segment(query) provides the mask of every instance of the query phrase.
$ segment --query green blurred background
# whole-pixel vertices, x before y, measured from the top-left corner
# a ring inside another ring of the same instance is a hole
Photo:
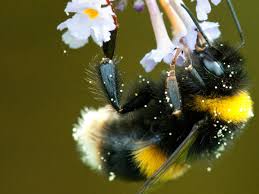
[[[61,41],[61,33],[56,31],[56,26],[67,17],[63,11],[66,0],[53,1],[49,0],[27,0],[23,1],[2,1],[0,16],[1,25],[0,36],[1,41],[0,54],[1,69],[0,74],[0,84],[1,88],[0,105],[1,130],[0,141],[0,194],[101,194],[105,193],[118,194],[133,194],[139,187],[141,183],[128,183],[116,181],[110,183],[107,179],[94,173],[81,163],[71,135],[72,126],[76,121],[80,111],[85,105],[94,107],[103,106],[100,102],[93,100],[94,95],[89,92],[84,72],[96,54],[101,54],[100,49],[92,43],[79,50],[69,50]],[[157,193],[194,194],[259,194],[258,188],[259,180],[259,156],[258,142],[259,131],[256,126],[259,122],[256,116],[233,147],[220,159],[214,162],[210,174],[206,170],[208,163],[196,164],[185,176],[162,187]],[[124,57],[119,65],[127,80],[131,80],[138,74],[145,74],[139,63],[142,56],[151,49],[155,47],[152,30],[146,12],[139,14],[128,8],[126,12],[119,14],[120,22],[120,30],[118,40],[117,54]],[[256,90],[258,65],[258,36],[259,32],[258,21],[258,1],[244,1],[234,1],[241,21],[246,34],[246,45],[242,52],[246,57],[248,69],[251,79],[251,90],[254,101],[256,102],[259,94]],[[224,13],[227,11],[223,5],[216,9],[218,15],[223,16],[221,20],[225,37],[232,37],[234,30],[233,24]],[[160,66],[153,75],[166,67],[164,64]],[[255,113],[259,107],[255,103]]]

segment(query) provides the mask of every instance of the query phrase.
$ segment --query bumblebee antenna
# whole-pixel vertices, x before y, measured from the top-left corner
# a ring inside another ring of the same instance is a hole
[[[232,2],[231,0],[227,0],[227,3],[230,10],[231,14],[236,26],[239,33],[240,39],[241,40],[240,44],[237,48],[236,50],[238,50],[244,46],[245,44],[245,39],[243,31],[237,15]]]
[[[188,7],[187,7],[183,4],[180,5],[186,10],[186,11],[191,18],[194,23],[196,26],[199,32],[201,33],[205,40],[208,46],[211,47],[211,43],[210,43],[208,38],[204,32],[203,31],[198,21],[193,15],[189,9]]]

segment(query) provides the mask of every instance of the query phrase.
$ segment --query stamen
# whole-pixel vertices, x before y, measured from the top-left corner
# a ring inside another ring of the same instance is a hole
[[[95,19],[99,14],[100,13],[96,10],[91,8],[88,8],[84,10],[83,13],[89,16],[90,19]]]

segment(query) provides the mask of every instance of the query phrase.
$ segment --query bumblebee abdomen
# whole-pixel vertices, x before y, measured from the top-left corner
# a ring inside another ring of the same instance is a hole
[[[146,179],[152,176],[164,163],[169,158],[163,152],[157,145],[152,145],[136,150],[125,150],[127,149],[119,150],[115,150],[104,148],[102,152],[105,156],[103,160],[104,171],[108,174],[113,174],[117,177],[122,178],[128,180],[133,180],[133,181]],[[183,160],[179,161],[171,166],[163,176],[161,176],[160,181],[166,181],[174,179],[184,174],[188,170],[188,166],[183,158]]]

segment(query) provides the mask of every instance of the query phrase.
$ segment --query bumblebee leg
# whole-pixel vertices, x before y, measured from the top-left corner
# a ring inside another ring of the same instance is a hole
[[[115,30],[111,32],[111,40],[103,44],[103,52],[105,56],[98,68],[99,73],[101,78],[101,82],[106,93],[107,97],[114,109],[121,113],[126,113],[142,107],[148,103],[150,101],[151,97],[151,88],[148,86],[143,87],[139,92],[135,93],[134,97],[132,98],[126,103],[122,106],[120,106],[119,80],[118,76],[119,76],[115,65],[112,59],[113,59],[116,42],[117,29],[115,29]]]
[[[116,29],[112,31],[111,32],[111,36],[109,41],[108,42],[104,42],[102,47],[104,55],[105,55],[105,57],[112,60],[114,55],[114,52],[116,47],[116,43],[117,29]]]
[[[174,110],[172,114],[177,116],[181,114],[181,98],[179,90],[178,83],[176,78],[175,69],[177,59],[181,51],[180,49],[177,49],[175,56],[171,64],[170,65],[170,69],[167,76],[166,83],[166,94],[169,101],[170,103],[171,101]]]
[[[237,15],[233,5],[232,2],[232,0],[227,0],[227,3],[230,10],[231,14],[236,26],[239,33],[240,39],[240,44],[237,48],[237,50],[242,47],[243,47],[245,43],[245,39],[243,31]]]
[[[115,110],[119,111],[120,110],[119,101],[118,82],[118,73],[116,69],[115,65],[113,61],[107,58],[104,58],[98,68],[101,80],[101,83],[104,89],[108,99]]]
[[[191,52],[187,45],[182,41],[181,42],[184,46],[183,50],[184,54],[185,54],[187,67],[185,69],[190,72],[191,75],[195,80],[201,87],[205,87],[205,84],[203,80],[197,71],[193,66],[192,58],[190,52],[191,54]]]

